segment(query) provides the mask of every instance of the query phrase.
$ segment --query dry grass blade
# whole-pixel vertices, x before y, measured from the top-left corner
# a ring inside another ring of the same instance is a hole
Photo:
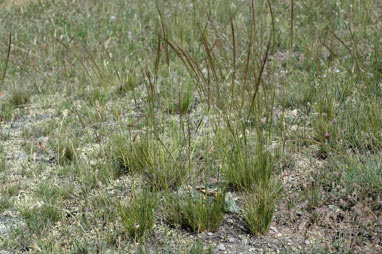
[[[175,52],[178,57],[180,58],[187,70],[191,76],[196,82],[197,85],[198,83],[198,88],[205,96],[205,92],[203,87],[202,84],[207,85],[208,85],[208,82],[204,76],[202,71],[200,67],[196,62],[190,55],[174,42],[169,42],[166,38],[162,38]]]
[[[74,57],[78,60],[88,76],[92,84],[94,85],[94,82],[87,68],[84,63],[78,55],[73,52],[74,51],[70,49],[70,47],[63,42],[56,38],[56,41],[63,46],[70,52],[72,53]]]
[[[261,65],[259,74],[257,77],[255,84],[255,90],[252,97],[251,104],[251,105],[248,112],[247,120],[249,119],[253,109],[255,102],[256,97],[258,93],[259,88],[261,84],[261,80],[268,57],[274,32],[274,20],[272,8],[270,3],[269,0],[267,0],[268,6],[271,14],[272,22],[272,30],[268,40],[267,46],[264,57],[263,58],[262,65]]]
[[[0,90],[0,94],[4,87],[4,83],[7,70],[10,56],[11,47],[12,39],[12,35],[10,31],[9,36],[9,40],[8,47],[7,56],[4,69],[1,82]]]
[[[342,44],[349,53],[354,59],[355,61],[355,66],[357,70],[358,74],[360,74],[361,73],[359,65],[358,59],[354,54],[352,50],[350,48],[336,33],[332,31],[329,32],[334,36],[335,40],[336,39]]]
[[[291,8],[290,25],[290,48],[292,54],[293,52],[293,47],[294,41],[293,43],[294,31],[294,0],[291,0]]]
[[[232,36],[232,45],[233,49],[232,60],[233,72],[232,72],[231,97],[233,98],[234,96],[234,89],[236,74],[236,43],[235,32],[235,28],[233,22],[232,15],[231,13],[230,24]],[[231,108],[234,101],[235,100],[232,100],[231,103]]]
[[[156,6],[159,16],[161,25],[162,33],[163,38],[166,38],[165,43],[164,48],[165,46],[166,61],[168,67],[169,65],[169,58],[168,43],[166,42],[167,38],[167,35],[163,18],[161,11],[159,7],[158,1],[156,2]]]
[[[83,48],[89,57],[90,57],[91,61],[95,67],[99,76],[100,79],[103,79],[104,78],[102,73],[99,67],[95,61],[95,60],[92,53],[89,50],[86,46],[81,47]]]

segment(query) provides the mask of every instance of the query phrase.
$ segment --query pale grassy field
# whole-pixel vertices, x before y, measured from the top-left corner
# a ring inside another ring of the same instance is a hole
[[[328,253],[382,253],[382,246],[382,111],[382,21],[382,5],[380,1],[333,0],[317,1],[267,1],[137,0],[83,1],[69,0],[0,1],[0,253]]]

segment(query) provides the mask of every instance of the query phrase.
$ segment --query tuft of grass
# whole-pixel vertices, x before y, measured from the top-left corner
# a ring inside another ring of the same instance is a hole
[[[69,164],[75,161],[77,157],[76,158],[77,154],[76,150],[78,146],[78,144],[75,140],[71,138],[66,135],[60,135],[62,136],[55,138],[57,139],[49,139],[49,146],[54,147],[54,149],[56,153],[57,158],[56,159],[58,163],[58,164],[62,165]]]
[[[124,96],[129,92],[136,88],[139,84],[136,74],[132,71],[130,71],[126,78],[127,79],[125,82],[121,82],[121,83],[116,91],[117,94],[121,96]]]
[[[224,130],[220,146],[222,150],[221,156],[224,163],[223,170],[225,179],[228,185],[237,191],[250,191],[258,185],[261,184],[268,183],[273,176],[275,166],[275,162],[277,158],[275,154],[267,149],[264,139],[261,134],[262,130],[255,130],[259,133],[255,139],[253,137],[249,137],[245,130],[234,134],[235,135],[225,134],[229,138],[224,137]]]
[[[378,197],[382,197],[382,188],[381,184],[382,180],[382,158],[379,155],[369,156],[366,158],[362,156],[358,157],[344,159],[338,158],[331,160],[331,169],[338,172],[342,172],[342,176],[340,180],[341,183],[345,188],[348,194],[356,193],[359,197],[364,198],[370,198],[374,199]]]
[[[183,87],[179,89],[177,94],[173,94],[172,95],[173,91],[166,93],[170,93],[163,96],[165,101],[165,103],[166,111],[171,114],[178,114],[183,115],[187,113],[189,113],[193,99],[192,90],[193,92],[191,85],[190,85],[185,88],[183,88]]]
[[[132,173],[142,173],[149,165],[151,158],[149,152],[149,143],[144,141],[139,140],[135,140],[131,141],[127,135],[120,134],[115,136],[111,139],[110,146],[110,159],[113,166],[114,166],[115,176],[118,177],[125,174]]]
[[[149,186],[153,189],[177,189],[184,181],[187,175],[188,170],[183,160],[175,160],[169,152],[169,150],[163,144],[149,136],[141,138],[133,138],[131,139],[123,135],[118,135],[112,139],[110,153],[111,162],[114,166],[115,175],[118,177],[128,173],[135,174],[137,173],[143,175]]]
[[[14,109],[11,104],[5,102],[0,102],[0,121],[12,121],[12,120],[14,117]]]
[[[121,221],[124,232],[128,234],[132,239],[139,241],[145,238],[149,235],[153,228],[155,223],[155,211],[157,204],[157,198],[155,193],[144,190],[141,192],[135,192],[127,204],[119,204],[118,209],[121,217]]]
[[[38,208],[26,208],[20,211],[21,214],[27,224],[30,231],[34,233],[39,235],[44,229],[48,229],[52,225],[59,221],[62,217],[62,210],[54,206],[54,203],[45,204]]]
[[[4,156],[0,155],[0,172],[2,172],[2,173],[6,171],[7,170],[7,166],[6,159]]]
[[[15,87],[17,88],[13,88],[10,92],[7,99],[7,103],[16,108],[19,107],[23,106],[29,103],[32,94],[31,91],[25,88],[23,88]]]
[[[212,254],[212,249],[211,247],[207,248],[204,245],[199,239],[197,239],[192,246],[188,253],[191,254]]]
[[[281,189],[280,184],[274,181],[272,181],[265,183],[260,183],[254,187],[253,192],[247,193],[243,210],[244,210],[244,220],[246,223],[249,231],[252,235],[257,236],[268,233],[273,217],[280,193]]]
[[[211,232],[216,232],[218,229],[223,219],[224,213],[225,192],[219,192],[214,196],[209,196],[195,192],[179,192],[175,195],[169,196],[166,200],[166,211],[169,222],[177,224],[186,229],[190,229],[194,232],[198,233],[206,231]]]
[[[9,197],[2,197],[0,201],[0,214],[1,214],[10,207],[11,207],[12,203],[13,202],[11,202]]]

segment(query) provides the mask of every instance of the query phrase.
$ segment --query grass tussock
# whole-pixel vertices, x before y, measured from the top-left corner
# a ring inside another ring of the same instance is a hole
[[[135,240],[140,240],[144,237],[148,237],[154,226],[155,220],[155,212],[157,200],[156,198],[156,194],[148,191],[144,191],[141,193],[135,193],[128,202],[128,204],[120,204],[118,209],[120,213],[121,218],[121,222],[123,229],[129,236]]]
[[[179,192],[172,196],[169,196],[166,200],[166,210],[165,212],[170,223],[174,223],[181,226],[181,227],[192,231],[198,233],[206,231],[211,232],[216,232],[222,222],[224,214],[224,209],[225,193],[218,193],[214,196],[209,196],[196,192]]]

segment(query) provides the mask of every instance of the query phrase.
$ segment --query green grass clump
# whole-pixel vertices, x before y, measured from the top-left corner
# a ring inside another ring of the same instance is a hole
[[[121,218],[121,222],[123,229],[129,236],[135,240],[139,241],[143,238],[148,237],[154,226],[155,222],[155,211],[157,204],[157,198],[155,193],[144,190],[143,192],[139,193],[134,193],[130,200],[128,200],[128,204],[119,204],[119,211]]]
[[[166,147],[153,137],[148,136],[139,138],[131,139],[123,135],[118,135],[111,141],[110,150],[110,156],[111,162],[114,166],[116,177],[129,173],[134,174],[138,173],[144,176],[145,180],[152,189],[175,189],[183,183],[187,175],[187,168],[183,160],[175,160]]]
[[[188,253],[189,254],[212,254],[212,248],[205,248],[204,244],[198,239],[197,239],[192,246]]]
[[[171,114],[179,114],[183,115],[187,113],[189,113],[193,99],[193,93],[192,95],[193,90],[191,85],[190,85],[179,88],[176,88],[170,87],[162,93],[164,93],[163,98],[165,106],[165,111]]]
[[[76,158],[76,151],[77,145],[75,142],[67,140],[66,141],[62,140],[57,148],[58,163],[60,164],[64,164],[73,162]]]
[[[28,90],[24,89],[14,89],[16,90],[12,90],[10,96],[8,100],[9,103],[15,107],[19,107],[25,105],[30,102],[31,94]]]
[[[244,220],[246,223],[249,231],[252,235],[257,236],[268,233],[279,197],[280,193],[280,187],[279,183],[273,181],[269,181],[271,182],[261,183],[255,186],[252,192],[248,192],[245,201],[243,211],[244,209]]]
[[[225,171],[225,178],[229,185],[233,187],[236,190],[241,191],[250,190],[259,183],[269,180],[273,171],[274,165],[274,159],[273,155],[269,152],[263,150],[260,146],[254,149],[248,148],[241,144],[237,144],[233,146],[232,150],[227,157],[227,167]]]
[[[37,197],[41,200],[41,204],[36,205],[32,207],[20,207],[19,211],[27,225],[29,229],[31,234],[35,234],[39,235],[45,230],[63,218],[63,210],[60,206],[59,202],[62,200],[63,194],[60,188],[50,185],[46,183],[42,183],[35,192]]]
[[[19,211],[24,220],[28,226],[30,233],[40,235],[43,230],[47,229],[54,224],[59,221],[62,217],[62,210],[58,208],[52,203],[48,203],[41,206],[42,207],[28,208],[24,208]]]
[[[13,119],[14,115],[14,107],[11,107],[13,106],[7,103],[1,102],[0,103],[0,121],[11,121]]]
[[[111,163],[113,164],[116,177],[129,173],[140,173],[144,171],[149,165],[151,158],[149,152],[149,144],[146,142],[140,140],[132,141],[125,135],[120,134],[112,138],[110,146],[110,155]]]
[[[378,197],[382,197],[382,159],[380,155],[364,157],[364,156],[359,157],[344,159],[339,158],[331,160],[331,168],[338,172],[342,172],[340,182],[345,188],[348,194],[357,194],[361,198],[371,198],[375,199]]]
[[[166,211],[168,220],[172,223],[177,224],[184,228],[189,229],[194,232],[198,233],[206,231],[213,232],[217,231],[223,219],[224,213],[224,208],[225,194],[217,192],[216,196],[209,196],[196,192],[178,192],[176,195],[170,196],[166,199]]]

